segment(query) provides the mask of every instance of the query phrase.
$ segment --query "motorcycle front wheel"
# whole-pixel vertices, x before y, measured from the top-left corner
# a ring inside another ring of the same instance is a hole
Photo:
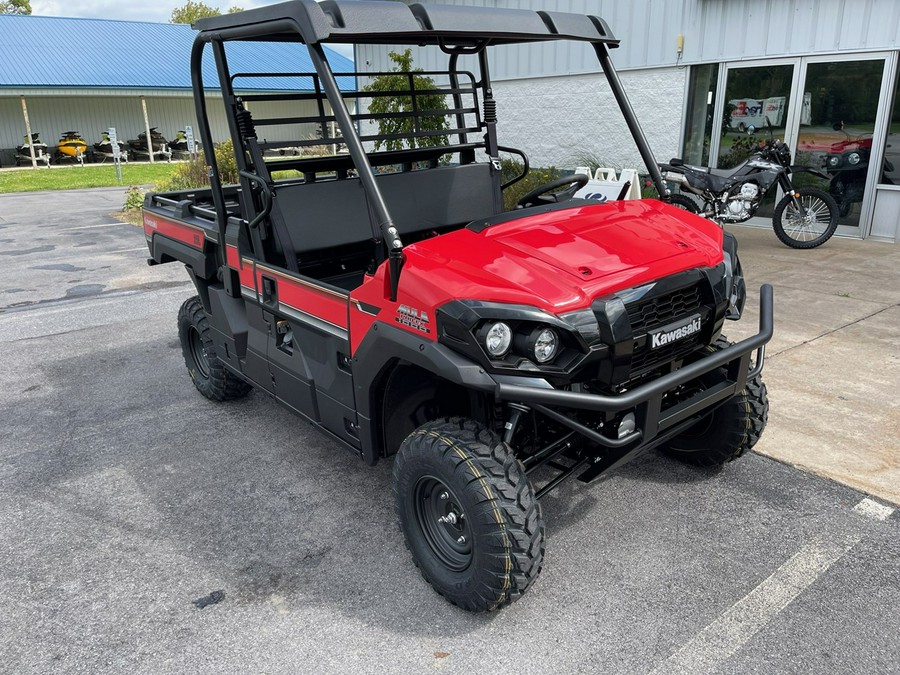
[[[774,231],[781,242],[790,247],[800,249],[810,249],[820,246],[830,239],[835,232],[838,224],[839,208],[836,202],[829,194],[814,188],[800,188],[786,195],[776,206],[773,218]]]

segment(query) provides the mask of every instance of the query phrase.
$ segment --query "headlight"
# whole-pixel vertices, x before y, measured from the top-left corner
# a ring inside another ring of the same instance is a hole
[[[847,160],[850,165],[857,165],[860,161],[860,155],[856,152],[852,152],[847,156]]]
[[[835,168],[839,166],[841,162],[841,158],[837,155],[829,155],[827,158],[827,166],[830,168]]]
[[[539,329],[535,331],[537,334],[534,339],[533,348],[534,357],[538,363],[546,363],[552,360],[557,354],[559,344],[559,340],[555,331],[550,328]]]
[[[496,357],[501,357],[507,353],[510,347],[512,340],[512,332],[508,324],[501,322],[497,322],[492,325],[485,334],[485,347],[490,355]]]

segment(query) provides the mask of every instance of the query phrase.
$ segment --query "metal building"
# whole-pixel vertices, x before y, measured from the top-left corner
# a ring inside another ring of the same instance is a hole
[[[40,132],[42,141],[52,146],[64,131],[77,130],[91,144],[100,140],[101,133],[115,126],[119,140],[134,139],[146,128],[143,109],[146,104],[149,126],[158,128],[168,139],[195,121],[189,58],[195,32],[188,25],[32,16],[0,15],[0,134],[0,165],[9,166],[25,135],[24,109],[28,113],[32,132]],[[268,43],[246,50],[238,43],[228,53],[233,73],[313,72],[307,49],[287,43]],[[235,78],[236,91],[275,91],[312,89],[308,78],[278,77]],[[213,136],[222,139],[229,137],[222,104],[209,106]],[[315,128],[301,130],[281,126],[266,139],[274,141],[300,138],[315,133]],[[334,71],[352,72],[352,60],[328,49]],[[258,104],[260,113],[277,118],[283,111],[284,103],[268,102]],[[212,65],[203,74],[207,88],[218,87],[218,78]],[[316,115],[313,103],[304,103],[310,109],[300,114]]]
[[[604,18],[623,45],[611,53],[653,149],[661,161],[678,155],[691,163],[725,167],[734,164],[737,140],[749,133],[772,133],[789,143],[797,162],[824,168],[827,161],[838,162],[831,176],[846,168],[844,186],[831,181],[819,187],[845,190],[839,234],[900,242],[900,103],[898,93],[898,55],[900,51],[900,2],[894,0],[480,0],[436,0],[440,3],[595,14]],[[533,165],[574,168],[587,153],[614,167],[641,167],[603,79],[590,75],[599,69],[592,51],[583,44],[562,44],[492,48],[493,79],[500,120],[498,126],[502,142],[528,150]],[[360,70],[388,69],[387,50],[362,45],[355,56]],[[428,70],[445,67],[440,54],[414,53],[416,65]],[[852,170],[846,161],[856,151]]]

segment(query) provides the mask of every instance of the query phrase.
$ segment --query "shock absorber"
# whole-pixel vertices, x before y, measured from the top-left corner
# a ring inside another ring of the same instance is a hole
[[[510,446],[513,437],[517,429],[523,415],[530,413],[531,409],[526,405],[515,403],[508,403],[507,406],[509,410],[509,418],[504,427],[503,441]]]

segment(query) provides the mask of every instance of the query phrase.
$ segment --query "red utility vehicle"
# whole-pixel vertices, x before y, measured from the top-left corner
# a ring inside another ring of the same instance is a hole
[[[762,287],[759,333],[734,345],[720,337],[725,319],[739,319],[746,296],[735,240],[712,222],[655,200],[601,203],[569,198],[587,178],[575,175],[538,187],[507,212],[501,197],[519,177],[502,182],[500,152],[524,153],[497,145],[497,109],[488,66],[488,48],[574,39],[592,47],[650,173],[663,195],[666,188],[608,55],[618,42],[600,17],[558,13],[376,2],[296,0],[201,21],[192,60],[198,126],[204,148],[212,148],[203,63],[205,52],[213,53],[241,183],[223,187],[214,157],[209,156],[209,189],[147,195],[143,223],[153,263],[184,262],[198,290],[179,312],[178,328],[189,372],[199,392],[216,401],[240,397],[258,388],[370,463],[392,457],[396,512],[414,561],[437,591],[466,610],[493,610],[520,598],[542,569],[544,528],[539,499],[572,475],[586,482],[654,447],[695,465],[727,462],[750,450],[765,426],[768,406],[761,378],[764,346],[772,335],[772,290]],[[447,56],[447,70],[390,75],[409,84],[391,92],[359,86],[378,73],[332,73],[322,44],[431,46]],[[227,56],[259,41],[288,43],[298,62],[266,73],[231,73]],[[267,93],[241,93],[240,84],[254,77],[268,78]],[[397,97],[389,112],[369,112],[369,102],[380,96]],[[314,149],[286,159],[271,151],[284,146]],[[279,104],[279,115],[265,118],[263,102]],[[334,152],[336,123],[347,152]],[[401,150],[375,151],[372,144],[389,141]]]

